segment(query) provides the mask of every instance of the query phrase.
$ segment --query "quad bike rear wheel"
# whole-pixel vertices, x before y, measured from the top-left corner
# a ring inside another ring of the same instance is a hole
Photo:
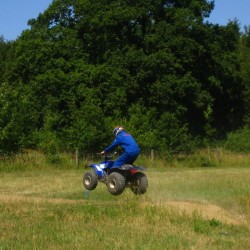
[[[91,170],[89,171],[88,171],[84,174],[83,179],[83,183],[84,187],[88,190],[94,190],[97,186],[98,182],[98,178],[95,172],[96,171]]]
[[[131,183],[130,188],[133,193],[137,195],[141,195],[145,193],[147,191],[148,187],[148,180],[147,176],[143,173],[141,172],[137,172],[136,174],[132,176],[132,180]]]
[[[112,172],[108,177],[107,184],[107,188],[109,192],[113,195],[119,195],[124,191],[125,187],[125,177],[121,174],[117,172]]]

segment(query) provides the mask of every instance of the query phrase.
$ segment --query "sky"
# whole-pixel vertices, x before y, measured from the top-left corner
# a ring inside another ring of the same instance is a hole
[[[0,0],[0,37],[2,34],[6,41],[14,40],[20,36],[23,30],[30,28],[27,24],[28,20],[33,18],[37,18],[39,14],[44,12],[53,1],[54,0]],[[215,0],[215,8],[211,14],[208,21],[215,24],[226,25],[229,20],[233,20],[236,18],[239,22],[242,32],[245,25],[250,27],[250,0]]]
[[[208,21],[215,24],[217,23],[221,25],[226,25],[230,19],[232,22],[232,20],[237,19],[240,25],[242,31],[244,30],[244,26],[250,26],[250,0],[214,0],[215,4],[215,8],[214,9],[210,15],[210,17]]]
[[[9,41],[14,40],[21,35],[22,31],[29,28],[27,24],[28,20],[38,17],[39,13],[43,13],[54,0],[0,0],[0,37],[2,34],[4,38]]]

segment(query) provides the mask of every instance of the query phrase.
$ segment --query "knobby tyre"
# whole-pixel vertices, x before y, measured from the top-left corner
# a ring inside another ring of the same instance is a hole
[[[141,195],[145,193],[147,193],[146,192],[148,188],[148,180],[147,176],[144,173],[138,172],[133,176],[132,183],[132,184],[130,188],[133,193],[137,195]]]
[[[88,190],[92,190],[96,188],[98,183],[98,178],[95,172],[96,171],[88,171],[84,174],[83,179],[83,183],[84,187]]]
[[[109,192],[113,195],[119,195],[124,191],[125,187],[125,177],[121,174],[117,172],[114,172],[110,174],[107,181],[107,188]]]

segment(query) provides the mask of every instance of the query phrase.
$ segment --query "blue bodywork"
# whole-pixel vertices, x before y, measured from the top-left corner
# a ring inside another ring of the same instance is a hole
[[[115,168],[123,170],[140,170],[142,171],[146,169],[142,166],[135,166],[127,164],[123,165],[120,167],[113,167],[114,161],[109,160],[105,160],[98,164],[94,164],[88,165],[94,169],[98,177],[103,177],[107,175],[105,170],[112,169],[110,168],[115,169]]]
[[[100,162],[102,163],[96,164],[91,164],[90,167],[93,167],[96,173],[99,177],[102,177],[106,175],[105,170],[111,168],[114,162],[114,161],[107,160],[105,161]]]

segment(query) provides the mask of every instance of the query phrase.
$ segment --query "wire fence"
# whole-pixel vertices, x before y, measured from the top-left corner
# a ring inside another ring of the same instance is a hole
[[[71,155],[73,155],[70,157],[74,158],[77,167],[80,163],[84,161],[85,162],[89,162],[100,161],[101,155],[95,152],[91,152],[75,150],[74,154],[72,151]],[[166,152],[165,154],[153,149],[149,150],[148,149],[146,150],[141,150],[140,155],[139,157],[145,159],[152,161],[153,161],[157,158],[166,158],[169,156]],[[118,157],[123,153],[121,152],[117,152],[119,153],[115,155],[114,159]],[[112,155],[112,154],[113,153],[109,154]]]
[[[17,152],[0,154],[0,170],[6,168],[6,166],[10,166],[14,165],[18,168],[30,167],[31,165],[38,166],[48,166],[55,165],[68,168],[74,167],[79,168],[84,167],[88,167],[92,163],[99,162],[103,161],[105,157],[100,155],[96,152],[91,151],[75,150],[66,150],[49,152],[45,152],[41,150],[29,149],[31,150],[25,150],[21,152]],[[169,154],[165,152],[161,152],[153,149],[142,149],[136,162],[141,165],[153,166],[169,162],[171,158]],[[118,152],[113,158],[113,160],[117,159],[122,152]],[[109,155],[112,155],[112,151]]]

